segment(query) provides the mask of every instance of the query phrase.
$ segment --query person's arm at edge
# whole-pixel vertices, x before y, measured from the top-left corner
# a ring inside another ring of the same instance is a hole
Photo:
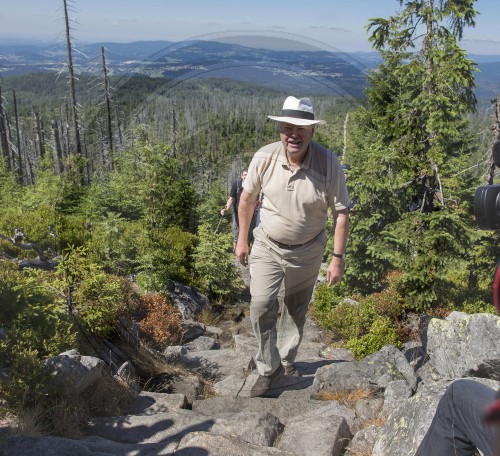
[[[245,190],[243,190],[241,194],[238,208],[239,232],[235,253],[240,263],[245,267],[248,263],[248,255],[249,251],[248,240],[248,234],[256,203],[258,194],[252,195]]]
[[[234,197],[230,196],[227,201],[225,205],[221,210],[220,212],[221,216],[224,216],[227,212],[231,206],[233,202],[233,198]]]
[[[335,223],[334,234],[334,252],[341,254],[345,253],[346,246],[349,227],[349,216],[348,209],[334,212]],[[333,257],[331,262],[327,270],[327,280],[329,285],[331,286],[337,283],[342,279],[344,271],[344,259]]]

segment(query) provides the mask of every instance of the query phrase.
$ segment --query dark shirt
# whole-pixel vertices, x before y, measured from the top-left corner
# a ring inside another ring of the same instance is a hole
[[[238,214],[238,208],[241,195],[243,188],[242,183],[242,179],[240,178],[236,180],[235,180],[232,185],[229,196],[233,198],[233,213],[237,224],[239,225]]]

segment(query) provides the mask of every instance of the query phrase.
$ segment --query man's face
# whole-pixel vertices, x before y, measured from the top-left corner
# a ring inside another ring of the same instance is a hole
[[[243,171],[241,174],[241,178],[243,182],[247,176],[248,172],[247,171]]]
[[[314,132],[314,126],[299,126],[286,123],[280,123],[280,138],[289,157],[293,159],[295,157],[303,157],[308,147]]]

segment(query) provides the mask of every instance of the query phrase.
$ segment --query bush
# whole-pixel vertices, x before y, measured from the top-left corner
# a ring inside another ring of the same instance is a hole
[[[232,248],[232,234],[214,233],[209,225],[204,224],[199,227],[199,242],[194,255],[194,267],[198,275],[201,282],[201,286],[206,294],[213,298],[221,300],[234,290],[242,285],[237,268],[234,264],[234,257],[231,252]]]
[[[390,319],[386,317],[379,317],[373,321],[373,322],[368,333],[359,338],[351,338],[347,343],[347,348],[350,349],[358,360],[363,358],[368,355],[376,352],[386,345],[394,345],[400,349],[402,346],[395,329]]]
[[[141,222],[127,221],[118,214],[109,212],[103,219],[93,221],[91,235],[89,242],[89,248],[92,253],[103,265],[106,272],[119,275],[126,275],[136,272],[139,265],[139,255],[145,243],[145,237],[144,228]]]
[[[57,268],[57,279],[53,285],[60,291],[60,302],[65,302],[69,313],[78,316],[79,320],[83,322],[85,329],[98,336],[107,337],[113,334],[118,322],[118,317],[129,309],[131,303],[126,301],[124,297],[128,282],[124,279],[104,273],[102,266],[88,257],[85,249],[80,247],[66,253]]]
[[[47,407],[54,392],[50,390],[50,383],[49,372],[44,368],[40,358],[40,353],[36,350],[23,347],[19,347],[6,341],[0,341],[0,352],[8,352],[9,364],[9,376],[7,382],[0,382],[0,395],[6,399],[10,408],[17,411],[27,408],[40,407]]]
[[[196,236],[183,230],[177,226],[173,226],[156,234],[154,238],[149,240],[140,259],[140,266],[141,274],[138,280],[146,290],[159,292],[165,290],[168,279],[174,280],[188,284],[193,280],[191,271],[192,267],[192,262],[191,258],[194,245],[196,240]]]
[[[331,334],[334,339],[341,339],[346,340],[357,337],[362,332],[366,324],[360,311],[360,307],[358,303],[343,302],[339,304],[327,314],[324,314],[321,321],[324,327],[331,331]]]
[[[323,318],[327,318],[330,311],[334,308],[344,299],[350,296],[345,283],[341,282],[333,287],[330,287],[326,281],[323,281],[316,289],[313,296],[313,305],[315,316],[321,325]]]
[[[182,337],[182,319],[175,307],[170,304],[166,295],[159,293],[143,295],[140,299],[139,310],[144,314],[140,322],[140,334],[146,338],[148,342],[152,344],[157,350],[164,350],[166,346],[175,344],[181,341]]]

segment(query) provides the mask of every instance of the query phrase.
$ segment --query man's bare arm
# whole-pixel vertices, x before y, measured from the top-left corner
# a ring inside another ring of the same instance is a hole
[[[242,191],[240,198],[238,210],[239,228],[239,232],[236,250],[236,255],[240,263],[245,266],[248,264],[248,255],[249,251],[248,242],[248,235],[249,229],[254,212],[258,194],[252,195],[243,190]]]
[[[334,252],[341,254],[345,253],[346,246],[349,227],[349,218],[348,209],[336,212],[335,217],[334,242]],[[331,286],[337,283],[342,279],[344,271],[344,260],[341,258],[333,257],[331,262],[327,270],[327,280],[329,285]]]

